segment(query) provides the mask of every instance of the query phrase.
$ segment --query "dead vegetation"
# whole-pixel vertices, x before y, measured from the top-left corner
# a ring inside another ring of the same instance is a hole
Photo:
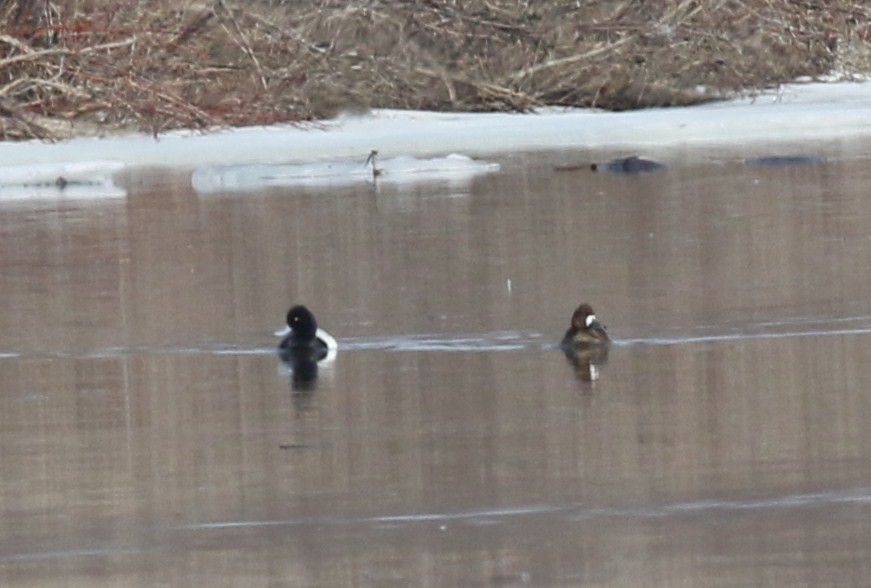
[[[849,53],[849,68],[869,70],[866,49],[871,31],[871,6],[839,0],[669,0],[663,3],[640,0],[413,0],[363,0],[356,2],[325,0],[180,0],[0,0],[0,137],[7,139],[44,138],[134,130],[157,134],[170,129],[266,124],[326,117],[342,110],[381,107],[445,110],[524,110],[543,105],[595,106],[614,110],[693,103],[717,98],[736,91],[768,87],[803,76],[816,76],[836,70]]]

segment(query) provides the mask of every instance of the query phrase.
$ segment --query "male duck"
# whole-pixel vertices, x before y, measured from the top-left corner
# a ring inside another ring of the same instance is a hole
[[[313,360],[331,359],[336,355],[337,343],[334,337],[319,327],[313,313],[306,307],[302,305],[296,305],[289,310],[286,317],[287,327],[274,333],[283,338],[278,346],[280,355],[284,358],[304,356]]]

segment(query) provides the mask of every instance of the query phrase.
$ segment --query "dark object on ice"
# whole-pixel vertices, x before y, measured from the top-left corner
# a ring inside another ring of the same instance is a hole
[[[373,180],[377,179],[377,177],[381,175],[382,171],[380,168],[377,168],[376,159],[378,151],[372,148],[364,165],[364,167],[368,166],[371,161]]]
[[[571,171],[586,170],[590,169],[590,165],[586,163],[580,164],[573,164],[554,166],[554,171],[561,172]]]
[[[764,156],[745,159],[745,164],[751,165],[768,166],[781,166],[804,165],[819,165],[827,163],[826,157],[812,155],[808,156],[802,155],[777,155],[775,156]]]
[[[633,174],[638,173],[655,171],[665,169],[665,165],[654,161],[635,156],[615,159],[605,163],[594,163],[590,165],[590,170],[597,171]]]

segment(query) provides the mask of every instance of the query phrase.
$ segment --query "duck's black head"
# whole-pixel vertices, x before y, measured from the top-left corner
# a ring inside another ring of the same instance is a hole
[[[317,322],[314,316],[308,308],[302,305],[296,305],[289,310],[286,318],[287,324],[291,331],[287,338],[288,341],[297,344],[312,344],[315,340],[318,327]]]

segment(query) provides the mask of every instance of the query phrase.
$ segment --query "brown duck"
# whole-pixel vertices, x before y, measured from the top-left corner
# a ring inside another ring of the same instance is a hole
[[[610,339],[606,331],[606,327],[598,321],[591,305],[583,302],[574,312],[571,319],[571,326],[566,332],[560,346],[571,348],[579,348],[593,346],[606,345],[610,343]]]

